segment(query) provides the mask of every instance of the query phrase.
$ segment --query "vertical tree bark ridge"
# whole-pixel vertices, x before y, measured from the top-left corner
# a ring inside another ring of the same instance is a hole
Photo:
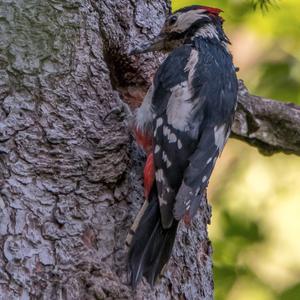
[[[93,0],[76,0],[24,1],[13,0],[0,2],[0,26],[1,30],[0,53],[0,286],[0,299],[197,299],[212,299],[212,270],[206,226],[210,218],[208,203],[203,203],[203,208],[190,229],[184,227],[180,229],[173,257],[161,281],[153,289],[143,283],[135,293],[127,286],[124,243],[128,229],[143,200],[142,193],[142,156],[132,143],[123,114],[113,113],[104,118],[113,108],[122,107],[122,100],[127,100],[134,106],[141,97],[162,58],[150,54],[140,58],[128,57],[127,53],[132,41],[141,42],[157,33],[163,21],[166,8],[165,1]]]

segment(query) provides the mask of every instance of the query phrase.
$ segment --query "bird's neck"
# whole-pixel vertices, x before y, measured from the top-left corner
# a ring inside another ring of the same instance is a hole
[[[230,44],[229,40],[225,34],[221,26],[215,26],[212,24],[207,24],[197,29],[193,34],[193,35],[187,38],[185,43],[190,43],[197,40],[205,40],[206,42],[210,42],[214,44],[218,44],[223,47],[228,51],[228,44]]]
[[[207,24],[197,30],[195,32],[193,35],[194,38],[201,37],[199,38],[208,39],[213,39],[220,40],[218,31],[217,30],[215,26],[211,24]]]

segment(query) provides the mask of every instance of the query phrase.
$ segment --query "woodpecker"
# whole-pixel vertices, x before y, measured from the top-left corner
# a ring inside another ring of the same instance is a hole
[[[171,52],[156,72],[153,82],[135,115],[134,128],[136,140],[144,149],[147,155],[144,173],[145,202],[134,222],[126,241],[128,248],[128,262],[131,285],[135,288],[144,276],[152,286],[170,258],[179,221],[183,219],[188,225],[196,213],[202,200],[206,195],[206,188],[217,159],[220,155],[229,136],[236,106],[238,85],[235,69],[228,47],[230,42],[223,30],[223,20],[220,15],[221,9],[195,5],[178,10],[168,17],[158,37],[152,41],[135,49],[134,54],[152,51]]]

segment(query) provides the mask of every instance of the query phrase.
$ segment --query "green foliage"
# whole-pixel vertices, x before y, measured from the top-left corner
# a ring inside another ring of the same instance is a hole
[[[274,0],[253,0],[253,5],[255,9],[258,7],[263,10],[268,10],[269,6],[272,6],[270,5],[274,4]]]
[[[279,99],[285,101],[294,102],[300,105],[300,91],[299,87],[300,71],[300,64],[298,60],[291,56],[286,56],[284,60],[277,61],[268,61],[261,64],[260,69],[260,79],[256,87],[257,94],[265,94],[274,99]]]
[[[286,290],[279,296],[279,300],[299,300],[300,294],[300,284],[298,284]]]

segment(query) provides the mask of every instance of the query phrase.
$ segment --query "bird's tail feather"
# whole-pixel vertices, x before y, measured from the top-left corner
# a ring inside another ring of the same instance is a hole
[[[161,271],[170,258],[175,238],[178,225],[178,222],[175,220],[170,228],[164,229],[162,226],[156,188],[155,184],[149,195],[149,202],[144,205],[142,213],[138,215],[137,219],[138,219],[131,231],[132,236],[130,238],[128,242],[129,250],[129,255],[128,260],[130,275],[130,281],[133,288],[135,288],[143,276],[144,276],[152,286],[159,275]]]

